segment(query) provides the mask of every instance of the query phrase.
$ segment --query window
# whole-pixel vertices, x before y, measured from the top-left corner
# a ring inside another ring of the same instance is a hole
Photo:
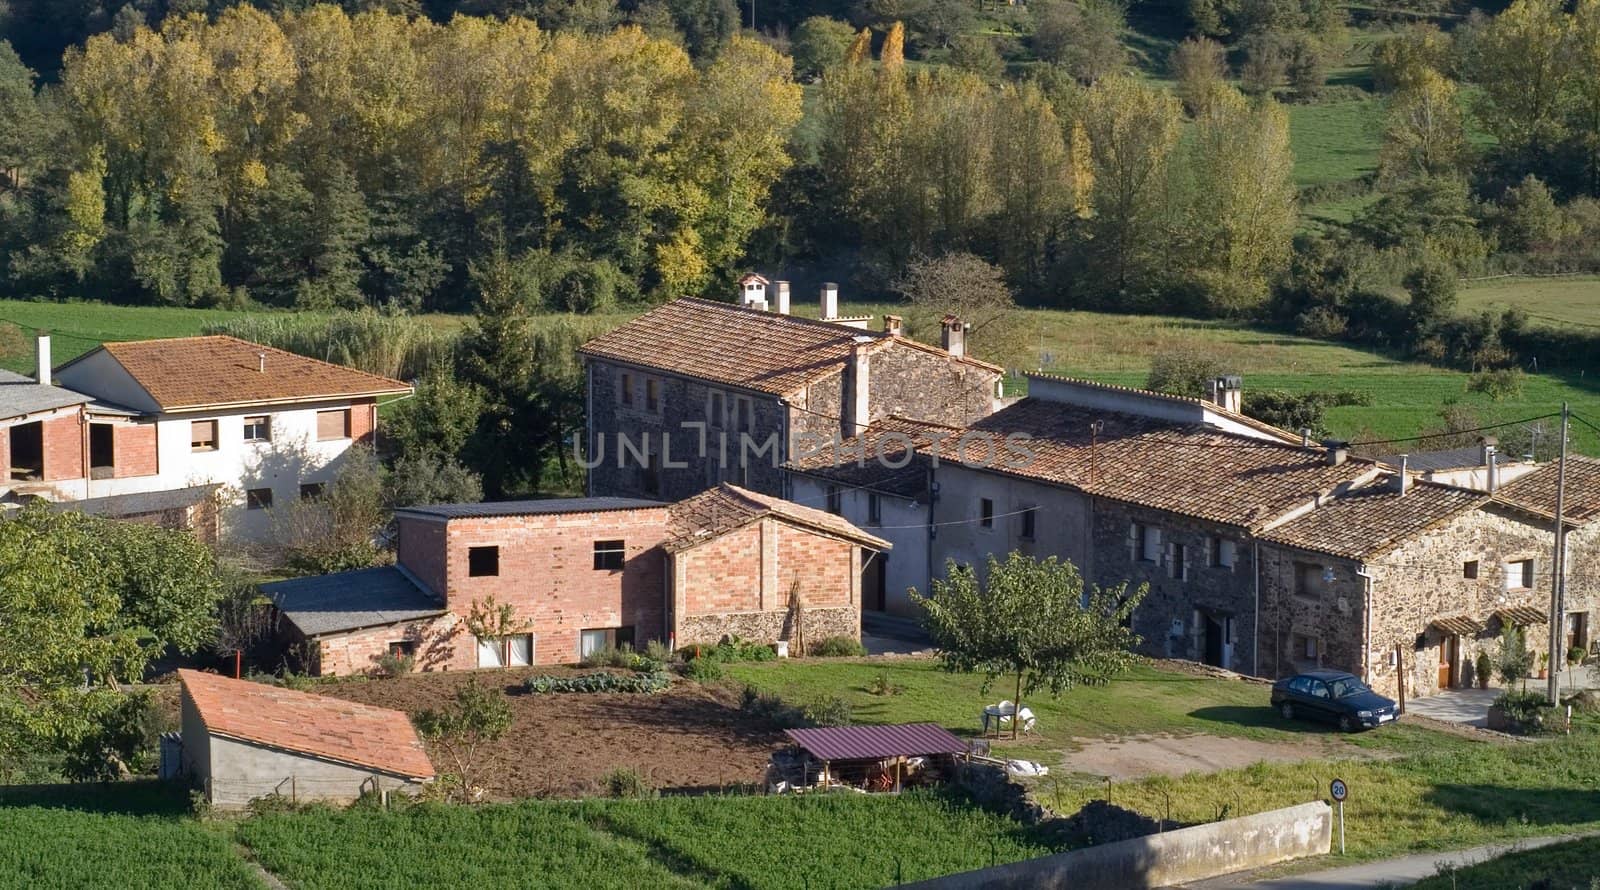
[[[754,419],[753,402],[748,397],[735,397],[732,403],[733,409],[731,424],[732,429],[739,432],[753,432],[755,426]]]
[[[839,486],[829,484],[826,490],[826,508],[827,512],[837,515],[842,514],[842,494]]]
[[[628,373],[624,373],[620,375],[619,394],[619,401],[624,406],[632,406],[634,402],[633,393],[633,382],[632,375]]]
[[[1468,560],[1463,563],[1463,578],[1467,579],[1474,580],[1479,578],[1479,560]]]
[[[349,419],[350,413],[348,409],[335,409],[317,412],[317,440],[322,441],[349,438]]]
[[[468,548],[468,577],[491,577],[499,575],[499,546],[477,546]]]
[[[1160,553],[1160,531],[1146,525],[1137,523],[1132,526],[1132,534],[1134,549],[1134,558],[1139,561],[1155,563],[1159,561]]]
[[[640,488],[646,494],[652,496],[659,496],[661,492],[661,460],[659,454],[653,452],[647,455],[645,465],[640,468]]]
[[[89,427],[89,443],[91,478],[98,479],[111,478],[114,474],[115,455],[114,442],[114,430],[111,424],[103,423],[91,423]]]
[[[1321,681],[1313,681],[1311,685],[1311,693],[1314,698],[1323,699],[1329,699],[1332,697],[1328,685]],[[1308,654],[1307,657],[1314,657],[1314,654]]]
[[[1316,663],[1318,656],[1318,641],[1315,637],[1299,634],[1294,634],[1292,640],[1292,657]]]
[[[980,501],[980,525],[984,528],[993,528],[994,524],[994,504],[992,500],[988,498],[982,498]]]
[[[1319,599],[1322,591],[1322,583],[1323,570],[1321,566],[1302,562],[1294,562],[1294,569],[1295,574],[1294,593],[1300,597],[1310,599]]]
[[[631,648],[634,644],[634,627],[625,627],[581,630],[579,658],[587,657],[597,651],[608,647],[615,648],[626,646]]]
[[[1210,539],[1210,566],[1215,567],[1233,569],[1236,557],[1236,543],[1231,539],[1215,536]]]
[[[1505,571],[1505,581],[1506,589],[1525,589],[1534,587],[1534,559],[1524,559],[1506,562]]]
[[[1178,579],[1186,579],[1187,546],[1180,543],[1172,543],[1171,548],[1169,570],[1171,577]]]
[[[412,640],[399,640],[386,643],[386,649],[389,655],[399,657],[411,656],[415,655],[416,649],[416,641]]]
[[[304,500],[314,500],[319,499],[324,495],[325,491],[326,483],[320,482],[299,484],[299,497]]]
[[[657,412],[661,410],[661,403],[660,394],[661,382],[653,378],[647,378],[645,382],[645,406],[647,411]]]
[[[881,498],[879,494],[869,492],[867,496],[868,506],[868,522],[874,524],[880,524],[882,520]]]
[[[625,551],[625,542],[621,540],[605,540],[593,542],[593,569],[598,570],[618,571],[624,569],[626,556]]]
[[[1019,538],[1026,540],[1032,540],[1035,538],[1036,526],[1036,516],[1037,508],[1030,507],[1023,510],[1020,515],[1020,527]]]
[[[505,663],[504,656],[504,648],[499,638],[489,638],[479,637],[478,642],[478,650],[477,667],[482,668],[494,668],[503,667]]]
[[[247,442],[269,442],[271,438],[269,417],[265,416],[246,416],[244,420],[243,440]]]
[[[271,508],[273,501],[273,494],[271,488],[259,488],[246,490],[246,509],[251,510],[257,510]]]
[[[726,421],[726,396],[720,392],[711,392],[708,397],[707,414],[707,421],[709,426],[714,429],[722,429]]]
[[[532,664],[534,655],[534,640],[532,634],[514,634],[502,637],[478,637],[478,651],[477,666],[481,668],[490,668],[524,666]]]
[[[191,421],[191,451],[196,452],[217,450],[217,421],[213,420]]]

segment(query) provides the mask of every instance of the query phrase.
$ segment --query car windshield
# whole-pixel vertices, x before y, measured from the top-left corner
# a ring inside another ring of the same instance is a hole
[[[1359,680],[1353,677],[1330,681],[1333,697],[1341,699],[1361,694],[1369,691],[1368,687]]]

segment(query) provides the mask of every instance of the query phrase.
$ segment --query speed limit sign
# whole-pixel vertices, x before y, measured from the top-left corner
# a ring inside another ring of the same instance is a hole
[[[1330,792],[1334,801],[1342,803],[1348,797],[1348,789],[1346,783],[1341,779],[1335,777],[1330,784]]]

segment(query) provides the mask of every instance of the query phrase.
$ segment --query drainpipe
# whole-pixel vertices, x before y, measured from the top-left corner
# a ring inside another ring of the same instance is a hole
[[[781,397],[777,400],[780,410],[780,426],[777,461],[780,471],[780,495],[787,500],[792,500],[793,496],[791,474],[787,471],[780,468],[786,467],[790,445],[789,438],[790,404],[786,398]],[[785,294],[784,307],[787,311],[787,294]]]
[[[1254,594],[1254,606],[1252,644],[1252,672],[1257,676],[1263,676],[1259,662],[1259,649],[1260,627],[1262,620],[1260,608],[1261,590],[1261,568],[1259,544],[1259,540],[1253,540]]]
[[[594,416],[593,403],[594,381],[594,366],[592,362],[585,362],[586,376],[585,437],[584,446],[586,459],[591,458],[591,451],[594,446]],[[585,471],[585,495],[593,497],[593,469]]]
[[[1356,575],[1362,578],[1364,582],[1364,640],[1362,660],[1362,681],[1371,686],[1370,665],[1372,629],[1372,600],[1373,578],[1363,563],[1356,570]]]

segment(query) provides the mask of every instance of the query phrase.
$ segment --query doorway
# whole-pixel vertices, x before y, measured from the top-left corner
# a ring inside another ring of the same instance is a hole
[[[873,553],[862,574],[862,608],[882,612],[887,610],[887,583],[886,566],[888,555],[884,553]]]
[[[1220,667],[1225,667],[1224,647],[1226,640],[1226,630],[1221,619],[1207,614],[1204,618],[1204,653],[1203,660],[1205,664]]]
[[[1566,640],[1566,646],[1569,651],[1575,648],[1587,650],[1589,644],[1587,628],[1588,620],[1588,612],[1572,612],[1567,615]]]
[[[1451,634],[1443,637],[1439,647],[1438,688],[1442,690],[1453,688],[1457,685],[1457,667],[1459,648],[1459,635]]]
[[[44,467],[43,425],[40,421],[14,425],[9,431],[9,478],[14,481],[32,481],[44,479]]]
[[[89,427],[89,442],[91,479],[102,479],[111,478],[114,474],[114,432],[111,424],[103,423],[92,423]]]

